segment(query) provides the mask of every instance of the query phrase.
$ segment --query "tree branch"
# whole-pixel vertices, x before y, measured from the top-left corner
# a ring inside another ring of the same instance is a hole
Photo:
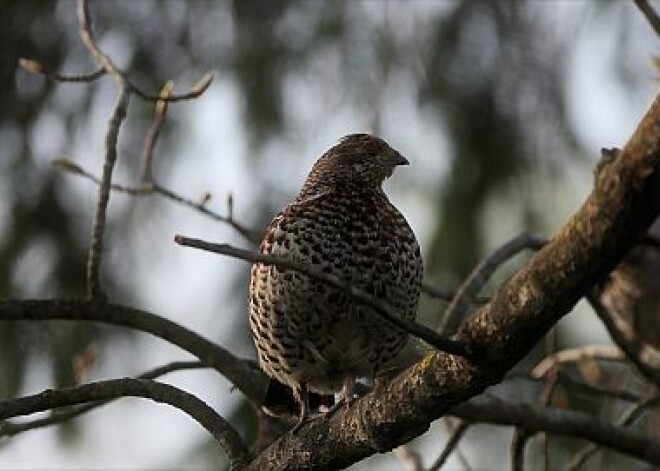
[[[451,302],[457,294],[449,290],[434,286],[430,283],[424,282],[422,285],[422,292],[430,297],[446,302]],[[486,297],[475,297],[471,300],[475,303],[480,304],[484,304],[490,301],[490,298]]]
[[[82,301],[68,300],[0,300],[0,321],[42,321],[55,320],[90,321],[123,326],[149,333],[182,348],[222,374],[255,404],[261,404],[267,381],[265,376],[254,363],[239,358],[220,346],[189,330],[169,320],[138,309],[112,304],[97,305]]]
[[[385,320],[397,328],[420,338],[443,352],[464,357],[469,357],[471,353],[466,343],[446,338],[440,335],[431,329],[411,321],[399,317],[392,307],[380,299],[372,296],[333,275],[325,273],[305,263],[292,259],[279,256],[267,255],[245,250],[226,244],[216,244],[197,239],[176,235],[175,242],[182,245],[201,249],[243,260],[252,263],[258,263],[266,265],[274,265],[279,268],[297,271],[343,291],[349,294],[352,299],[372,308]]]
[[[93,402],[70,409],[63,409],[53,410],[48,417],[17,423],[6,421],[0,423],[0,437],[10,437],[31,430],[59,424],[73,419],[79,416],[111,402],[111,400]],[[174,362],[152,369],[137,376],[138,379],[155,379],[160,376],[173,372],[189,369],[208,368],[208,366],[198,361],[191,361],[187,362]]]
[[[106,213],[110,191],[113,168],[117,157],[116,145],[121,124],[126,115],[130,99],[128,88],[122,87],[112,116],[109,122],[105,140],[105,157],[102,175],[99,185],[99,191],[87,261],[87,300],[100,300],[103,296],[99,279],[99,275],[103,246],[103,237],[105,229]]]
[[[577,393],[587,394],[593,397],[606,397],[628,402],[637,402],[640,398],[639,394],[623,389],[612,389],[595,385],[573,377],[559,370],[553,373],[556,377],[559,385]],[[546,377],[536,377],[526,373],[515,373],[507,376],[506,381],[521,379],[536,382],[546,382]]]
[[[120,127],[126,115],[130,100],[130,90],[122,72],[116,67],[110,58],[101,51],[96,43],[91,30],[91,21],[86,0],[78,0],[77,7],[77,14],[79,26],[79,35],[83,44],[100,67],[115,80],[119,89],[119,96],[107,129],[105,139],[105,156],[102,175],[100,180],[98,197],[88,254],[86,279],[87,285],[87,300],[104,301],[99,276],[103,247],[103,240],[106,218],[106,211],[109,198],[113,168],[117,157],[117,143]]]
[[[534,435],[525,428],[521,427],[517,427],[514,432],[510,448],[511,471],[524,471],[524,455],[526,446],[529,440]]]
[[[621,416],[617,422],[619,426],[628,426],[632,424],[648,409],[652,407],[656,407],[660,402],[660,396],[653,396],[632,406]],[[583,448],[575,454],[566,469],[573,471],[581,469],[589,458],[595,454],[600,449],[596,443],[591,443]]]
[[[440,332],[445,335],[450,335],[454,333],[470,307],[485,284],[501,265],[525,249],[539,250],[547,243],[545,239],[525,233],[522,233],[497,249],[488,257],[480,262],[477,266],[464,281],[455,294],[444,314]]]
[[[153,181],[136,186],[131,186],[111,183],[111,190],[139,197],[158,195],[177,203],[195,210],[214,220],[228,225],[241,235],[247,241],[253,244],[257,244],[260,236],[257,232],[246,227],[233,218],[233,215],[229,210],[227,215],[223,215],[208,208],[205,202],[194,201],[179,194]],[[97,176],[86,170],[71,160],[66,158],[59,158],[52,161],[57,167],[71,174],[80,176],[91,181],[98,185],[102,182]]]
[[[621,362],[625,360],[624,354],[618,347],[609,345],[591,345],[561,350],[551,355],[547,356],[531,370],[530,376],[534,378],[541,378],[547,375],[551,371],[559,367],[560,364],[567,363],[580,362],[586,359],[594,359],[599,360]]]
[[[612,339],[626,355],[637,371],[643,376],[660,388],[660,367],[651,363],[646,360],[646,352],[653,350],[637,340],[629,329],[620,327],[615,319],[601,302],[598,293],[598,289],[594,287],[588,295],[587,298],[595,312],[606,328]]]
[[[67,82],[78,83],[83,82],[87,83],[97,80],[106,74],[105,69],[101,67],[94,71],[89,73],[79,74],[62,74],[51,70],[47,67],[37,61],[25,58],[19,58],[19,66],[26,70],[28,72],[34,74],[41,74],[57,82]]]
[[[658,36],[660,36],[660,17],[658,14],[649,3],[648,0],[633,0],[636,5],[645,17]]]
[[[145,398],[170,405],[185,412],[212,434],[225,451],[233,467],[241,467],[250,460],[249,452],[236,430],[221,416],[200,399],[193,395],[171,385],[151,380],[124,378],[97,382],[58,390],[46,390],[41,393],[0,402],[0,420],[66,406],[95,401],[102,401],[130,396]]]
[[[160,99],[156,102],[154,112],[154,118],[147,134],[143,148],[142,159],[143,164],[142,177],[142,182],[149,182],[153,181],[153,173],[152,168],[154,149],[167,115],[168,103],[165,99],[171,95],[173,87],[173,82],[169,81],[162,88],[159,94]]]
[[[611,424],[600,419],[581,412],[541,407],[531,404],[511,403],[489,395],[487,399],[472,400],[455,407],[450,413],[474,423],[486,423],[496,425],[524,427],[529,433],[544,432],[585,439],[619,452],[647,461],[652,464],[660,465],[660,441],[654,440],[646,436],[623,427]]]
[[[179,195],[168,189],[155,183],[154,190],[157,193],[170,200],[196,210],[205,215],[221,223],[227,224],[235,230],[249,242],[253,244],[258,244],[261,236],[260,232],[249,229],[234,219],[232,211],[228,211],[226,217],[220,214],[209,210],[203,202],[196,202]],[[229,209],[232,204],[228,204]]]
[[[435,462],[430,466],[428,471],[439,471],[451,455],[453,451],[457,449],[459,443],[468,429],[472,424],[466,421],[462,421],[454,430],[447,442],[443,450]]]

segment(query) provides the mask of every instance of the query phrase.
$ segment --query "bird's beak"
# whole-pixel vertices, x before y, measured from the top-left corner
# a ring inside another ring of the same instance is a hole
[[[394,155],[395,159],[394,161],[395,165],[409,165],[409,161],[399,153],[397,152],[396,151]]]

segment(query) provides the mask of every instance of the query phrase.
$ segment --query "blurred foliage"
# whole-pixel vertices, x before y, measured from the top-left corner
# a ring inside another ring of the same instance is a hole
[[[0,100],[3,104],[0,110],[0,162],[3,192],[2,211],[8,221],[3,224],[0,239],[0,292],[3,297],[21,296],[26,294],[22,281],[37,285],[30,288],[31,294],[73,296],[83,294],[85,243],[76,231],[75,216],[62,200],[59,187],[61,182],[53,172],[44,172],[34,158],[32,149],[41,136],[34,135],[42,114],[48,110],[49,98],[57,85],[40,77],[29,77],[16,70],[21,55],[48,58],[49,65],[54,68],[60,68],[71,45],[66,26],[52,21],[56,8],[53,2],[22,2],[2,1],[0,5],[0,15],[4,26],[0,30]],[[91,339],[93,327],[81,325],[68,327],[57,335],[57,341],[51,335],[40,335],[37,330],[21,324],[12,323],[0,325],[0,341],[4,349],[0,361],[0,370],[3,379],[0,385],[0,393],[4,396],[14,395],[20,387],[30,355],[37,345],[44,349],[40,353],[53,356],[58,384],[71,383],[70,353],[83,346]],[[70,127],[72,116],[64,113],[59,116]],[[23,273],[22,280],[17,281],[17,273]]]
[[[156,90],[170,77],[193,82],[207,69],[219,69],[221,79],[235,84],[242,98],[242,121],[253,158],[258,159],[267,143],[293,131],[284,89],[291,77],[306,77],[342,94],[355,113],[373,117],[374,129],[379,127],[378,106],[388,98],[386,84],[395,70],[409,70],[420,110],[433,116],[449,145],[449,172],[435,188],[435,226],[431,246],[426,248],[428,278],[456,284],[484,254],[489,227],[482,220],[486,207],[512,187],[529,185],[529,177],[540,163],[551,170],[583,154],[567,113],[566,60],[592,14],[611,25],[611,34],[623,39],[615,43],[623,49],[629,21],[614,2],[584,2],[573,8],[561,35],[547,20],[548,2],[483,0],[464,2],[334,2],[237,0],[220,2],[139,1],[92,2],[92,12],[102,45],[119,54],[115,59],[143,89]],[[0,0],[0,175],[2,190],[0,236],[0,294],[4,297],[83,296],[84,270],[88,228],[81,233],[80,211],[66,196],[66,180],[34,156],[55,123],[65,129],[59,148],[49,148],[47,159],[72,153],[77,122],[91,116],[95,95],[104,89],[99,85],[60,85],[17,69],[18,57],[34,58],[54,70],[77,72],[93,67],[78,41],[73,1]],[[102,341],[107,330],[84,324],[52,327],[0,324],[0,394],[5,398],[19,391],[29,363],[37,355],[52,357],[55,385],[72,383],[72,358],[92,341]],[[136,119],[121,133],[134,155],[150,119],[150,106],[133,102],[131,112]],[[528,230],[543,227],[544,216],[533,209],[533,201],[513,191],[510,211],[518,211]],[[137,300],[141,297],[122,281],[122,275],[105,266],[105,284],[114,299]],[[397,11],[418,7],[424,28],[398,29]],[[622,52],[612,52],[612,72],[621,80],[636,80]],[[67,109],[57,97],[57,87],[79,87],[79,106]],[[263,225],[274,212],[266,192],[252,212]],[[336,53],[338,71],[315,70],[317,58],[333,57],[328,51]],[[132,209],[130,205],[111,220],[110,233],[120,232]],[[161,146],[160,162],[172,161],[166,146]],[[167,163],[157,169],[161,176],[169,170]],[[166,126],[162,140],[172,139]],[[121,165],[137,168],[135,160]],[[274,190],[265,184],[263,192]]]

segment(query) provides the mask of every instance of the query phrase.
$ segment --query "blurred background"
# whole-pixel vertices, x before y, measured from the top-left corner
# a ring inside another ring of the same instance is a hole
[[[345,134],[366,131],[380,135],[412,162],[386,183],[386,192],[411,223],[424,249],[427,282],[453,290],[485,254],[524,230],[548,237],[574,212],[592,187],[592,172],[602,147],[622,146],[656,93],[659,71],[652,65],[660,42],[632,2],[560,0],[500,2],[495,0],[457,1],[179,1],[119,1],[90,3],[99,45],[143,89],[155,93],[170,78],[182,92],[209,70],[216,71],[215,81],[201,99],[172,105],[155,151],[154,174],[158,183],[196,201],[210,191],[209,208],[225,213],[227,195],[233,195],[234,218],[248,227],[260,229],[296,194],[315,159]],[[101,174],[104,132],[118,92],[108,77],[91,84],[60,84],[17,68],[19,57],[32,58],[60,72],[79,73],[96,69],[77,37],[75,1],[0,1],[0,297],[37,298],[84,296],[85,259],[97,189],[90,181],[65,173],[50,162],[65,156],[96,175]],[[247,264],[173,244],[174,233],[251,247],[237,232],[198,213],[154,196],[111,195],[102,277],[109,299],[157,313],[209,337],[239,355],[254,357],[246,316]],[[142,400],[123,399],[63,426],[38,430],[0,441],[0,469],[206,469],[222,463],[222,452],[196,423],[177,411]],[[85,381],[132,375],[188,355],[156,339],[120,328],[78,323],[1,323],[0,328],[0,397],[6,398],[74,384],[74,362],[86,352],[96,352]],[[241,396],[213,372],[195,371],[169,375],[166,380],[198,395],[223,413],[245,434],[254,434],[254,422]],[[134,98],[121,133],[115,183],[139,184],[143,141],[152,119],[153,105]],[[506,466],[511,430],[493,435],[491,427],[472,427],[460,446],[474,469]],[[559,347],[609,342],[608,336],[589,310],[580,306],[556,329]],[[412,444],[428,465],[443,448],[447,430],[438,423]],[[433,327],[439,323],[445,305],[424,297],[419,320]],[[395,455],[373,457],[351,469],[405,469]],[[515,400],[536,397],[530,383],[499,391]],[[503,268],[487,291],[491,291],[526,259],[522,255]],[[594,466],[636,464],[617,455],[609,461],[591,460]],[[552,443],[559,455],[574,446],[558,439]],[[454,456],[449,463],[451,470],[461,466]],[[532,365],[543,353],[536,352],[527,361]]]

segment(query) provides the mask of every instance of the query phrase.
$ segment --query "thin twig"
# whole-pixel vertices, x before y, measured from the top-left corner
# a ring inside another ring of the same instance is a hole
[[[577,393],[582,393],[597,397],[606,397],[620,400],[628,402],[638,402],[640,398],[639,394],[623,389],[612,389],[588,383],[580,379],[575,378],[568,374],[557,369],[552,376],[557,378],[558,384]],[[538,383],[547,381],[545,377],[541,378],[533,377],[529,374],[525,372],[513,373],[507,376],[506,381],[519,380],[533,381]]]
[[[155,96],[143,91],[130,80],[125,73],[112,64],[112,68],[114,76],[124,83],[126,87],[137,96],[146,101],[158,103],[163,102],[171,103],[188,100],[195,99],[202,95],[212,83],[214,76],[213,72],[207,72],[202,77],[189,91],[182,94],[170,94],[165,97],[161,96]],[[50,79],[62,83],[88,83],[96,80],[102,77],[108,73],[106,67],[102,66],[98,69],[92,72],[83,74],[64,74],[54,71],[37,61],[25,58],[19,58],[19,66],[30,73],[44,75]]]
[[[117,140],[121,124],[125,117],[129,103],[130,95],[128,88],[122,86],[114,112],[109,122],[105,140],[105,157],[102,175],[99,187],[99,194],[97,203],[87,261],[87,300],[99,300],[103,298],[99,276],[103,247],[103,238],[105,229],[106,213],[111,186],[112,173],[117,156]]]
[[[159,195],[174,202],[191,208],[214,220],[228,225],[241,235],[245,240],[253,244],[257,244],[259,240],[259,234],[236,221],[231,213],[226,216],[211,210],[207,207],[204,200],[197,202],[183,196],[155,182],[145,183],[136,186],[131,186],[119,184],[111,184],[110,188],[112,190],[140,197],[152,195]],[[52,163],[63,170],[87,179],[98,185],[101,181],[97,176],[79,166],[77,163],[65,158],[54,159]]]
[[[109,404],[112,400],[99,401],[71,408],[54,409],[48,417],[17,423],[6,421],[0,423],[0,437],[10,437],[31,430],[59,424],[73,419],[104,405]],[[166,374],[178,371],[190,369],[208,368],[210,366],[198,361],[192,361],[184,362],[180,361],[166,364],[143,373],[137,376],[138,379],[155,379]]]
[[[424,471],[424,469],[421,457],[418,452],[412,449],[410,445],[406,444],[396,448],[393,450],[393,454],[401,461],[406,471]]]
[[[428,283],[424,282],[422,285],[422,292],[430,296],[430,297],[438,299],[446,302],[450,302],[454,297],[454,293],[448,290],[434,286]]]
[[[26,70],[28,72],[34,74],[42,74],[55,81],[66,83],[68,82],[77,83],[85,82],[86,83],[94,81],[105,75],[106,71],[102,67],[92,72],[83,74],[63,74],[53,71],[44,65],[34,60],[23,58],[19,58],[19,66]]]
[[[95,60],[117,83],[120,88],[126,88],[133,92],[142,99],[153,102],[163,101],[174,102],[195,99],[205,92],[213,81],[213,72],[208,72],[186,93],[179,95],[170,94],[166,97],[154,96],[144,92],[132,83],[123,71],[117,67],[111,59],[100,50],[93,36],[91,22],[87,0],[78,0],[77,12],[79,24],[79,34],[83,43],[90,52]]]
[[[606,328],[612,339],[621,350],[623,351],[639,373],[654,384],[660,387],[660,368],[654,365],[647,363],[644,359],[644,345],[639,342],[633,335],[629,334],[622,328],[617,323],[616,319],[600,301],[600,294],[598,288],[594,288],[586,297],[594,311]]]
[[[209,87],[213,81],[214,77],[214,73],[210,71],[204,74],[197,83],[192,86],[189,91],[181,94],[171,94],[166,97],[162,97],[149,94],[143,91],[131,82],[127,80],[127,82],[134,93],[142,99],[146,101],[155,102],[163,101],[171,103],[195,99],[202,95]]]
[[[103,53],[98,46],[92,32],[92,24],[87,0],[78,0],[77,7],[77,15],[79,26],[79,35],[83,43],[94,59],[104,71],[113,77],[120,88],[130,88],[123,73],[106,54]]]
[[[660,17],[658,14],[649,3],[648,0],[633,0],[636,5],[646,18],[649,23],[656,33],[656,34],[660,36]]]
[[[456,296],[455,292],[434,286],[429,283],[425,282],[422,285],[422,293],[426,294],[432,298],[438,299],[445,302],[451,302],[454,297]],[[478,304],[484,304],[490,301],[490,297],[476,297],[473,301]]]
[[[522,233],[497,249],[488,257],[480,262],[458,289],[452,301],[444,313],[442,324],[439,330],[443,335],[450,335],[455,333],[462,319],[482,288],[500,266],[514,256],[525,249],[539,250],[547,243],[545,239],[528,234]]]
[[[154,118],[145,140],[142,159],[143,165],[142,182],[149,182],[153,181],[152,165],[153,159],[153,152],[160,133],[161,128],[165,121],[167,113],[168,105],[166,98],[172,94],[173,84],[170,80],[163,87],[159,95],[161,98],[156,103],[154,113]]]
[[[547,379],[539,395],[539,403],[543,406],[547,406],[551,405],[553,396],[557,386],[559,377],[556,370],[554,370]],[[539,433],[539,440],[541,445],[543,465],[544,470],[550,469],[549,438],[547,433],[541,432],[543,433]],[[519,465],[519,469],[523,469],[524,456],[520,456],[512,455],[512,468]],[[519,444],[519,446],[526,446],[523,444]],[[520,452],[524,454],[524,450]],[[518,433],[519,429],[515,432]]]
[[[534,378],[543,378],[562,364],[567,363],[577,363],[589,359],[618,362],[624,361],[626,357],[620,348],[610,345],[590,345],[574,348],[564,349],[546,357],[531,370],[530,375]]]
[[[555,369],[543,386],[539,395],[539,404],[546,406],[550,405],[559,379],[558,371]],[[542,461],[543,471],[548,471],[550,467],[549,438],[546,433],[541,433],[537,435],[541,446]],[[556,326],[549,330],[544,339],[544,352],[546,357],[554,354],[557,350],[557,330]]]
[[[109,199],[112,175],[117,156],[117,142],[121,125],[126,116],[130,100],[130,91],[123,74],[114,64],[111,59],[100,50],[94,39],[88,5],[86,0],[78,0],[77,9],[79,28],[79,37],[93,58],[103,70],[113,77],[119,89],[119,96],[107,128],[105,139],[105,156],[98,197],[87,260],[87,268],[86,279],[88,300],[104,300],[99,277],[102,256],[107,207]]]
[[[458,446],[462,438],[467,431],[471,424],[466,421],[461,421],[457,427],[453,431],[441,453],[434,463],[430,466],[428,471],[439,471],[444,465],[453,452]]]
[[[349,283],[342,280],[335,276],[325,273],[299,261],[279,256],[261,254],[245,250],[226,244],[216,244],[197,239],[176,235],[175,242],[181,245],[192,247],[240,259],[248,262],[269,265],[274,265],[279,268],[297,271],[348,293],[354,300],[370,307],[389,323],[403,331],[418,337],[443,352],[468,358],[472,355],[470,349],[465,342],[449,339],[424,326],[402,318],[385,302],[368,294]]]
[[[174,386],[152,380],[127,378],[95,382],[70,388],[55,390],[46,390],[41,393],[0,402],[0,420],[31,414],[65,406],[70,406],[89,402],[111,400],[121,397],[140,397],[170,405],[186,413],[212,434],[227,454],[232,466],[244,465],[249,461],[250,455],[239,434],[227,421],[199,398]]]
[[[83,177],[100,186],[101,181],[97,176],[84,169],[74,162],[66,158],[53,159],[52,164],[69,173]],[[113,183],[110,186],[111,190],[135,196],[145,196],[155,194],[154,185],[150,183],[142,184],[139,186],[131,186]]]
[[[510,448],[511,471],[524,471],[524,455],[526,446],[530,438],[533,434],[524,428],[520,427],[516,427],[514,431]]]
[[[622,414],[617,423],[620,427],[626,427],[631,425],[648,409],[656,406],[660,404],[660,396],[654,396],[632,406]],[[595,454],[600,449],[594,442],[585,446],[574,455],[566,469],[570,471],[575,471],[582,468],[586,464],[587,460]]]
[[[217,221],[228,225],[235,230],[249,242],[256,245],[260,239],[260,233],[252,230],[244,226],[235,220],[231,214],[224,216],[210,210],[205,206],[204,202],[197,202],[181,196],[166,188],[154,182],[154,191],[159,194],[175,202],[194,209],[207,216]]]

